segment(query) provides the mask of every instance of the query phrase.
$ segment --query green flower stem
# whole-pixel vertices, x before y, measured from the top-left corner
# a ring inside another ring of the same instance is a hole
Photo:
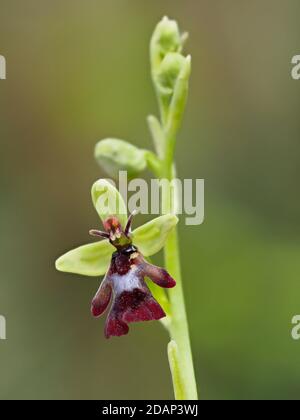
[[[170,331],[171,337],[175,342],[178,348],[177,354],[178,358],[177,363],[179,372],[178,376],[180,380],[173,382],[175,397],[181,399],[193,400],[198,399],[192,356],[185,305],[182,285],[180,264],[180,260],[177,229],[175,228],[168,238],[165,248],[165,256],[166,268],[176,279],[177,284],[174,290],[170,291],[169,295],[171,311],[171,318]],[[176,397],[180,394],[180,398]]]
[[[196,382],[195,378],[189,334],[184,298],[181,275],[180,258],[177,227],[176,226],[168,236],[164,250],[165,256],[165,265],[167,270],[176,280],[176,287],[169,292],[171,319],[169,329],[171,337],[174,341],[177,348],[176,352],[169,350],[169,358],[172,375],[175,398],[182,400],[182,399],[193,400],[198,399]],[[171,181],[173,177],[173,158],[163,165],[162,177],[167,177]],[[171,191],[164,191],[163,198],[163,208],[167,210],[172,211]]]
[[[181,36],[176,22],[164,17],[157,26],[152,37],[150,47],[150,56],[153,81],[157,97],[160,113],[160,121],[152,116],[148,117],[148,123],[160,163],[159,167],[155,165],[156,175],[161,179],[173,180],[176,175],[174,157],[177,133],[180,127],[186,103],[191,66],[191,57],[180,55],[186,35]],[[177,228],[175,227],[167,238],[164,250],[165,258],[165,266],[167,270],[176,280],[177,286],[169,291],[170,311],[170,319],[169,330],[171,338],[168,348],[168,354],[173,383],[175,398],[193,400],[198,399],[187,320],[181,276],[180,257]],[[162,213],[175,213],[176,203],[176,191],[170,186],[169,191],[162,187]]]
[[[169,295],[171,315],[171,320],[169,328],[170,334],[172,340],[169,344],[168,350],[170,367],[172,374],[173,383],[175,398],[179,400],[193,400],[198,399],[197,391],[188,326],[182,283],[179,244],[177,227],[175,227],[168,237],[164,248],[165,262],[166,269],[176,280],[176,287],[169,291]],[[179,127],[178,118],[172,121],[168,121],[167,125],[164,129],[165,137],[164,141],[165,147],[165,153],[162,165],[161,178],[165,178],[171,181],[175,176],[174,151],[174,146],[176,142],[176,135]],[[162,190],[162,208],[168,213],[173,213],[176,197],[172,191]],[[186,94],[184,101],[180,103],[181,113],[185,105]],[[179,114],[172,114],[177,116]]]
[[[154,142],[158,157],[163,160],[164,152],[163,146],[164,142],[164,135],[159,121],[155,116],[151,115],[147,118],[148,125]]]

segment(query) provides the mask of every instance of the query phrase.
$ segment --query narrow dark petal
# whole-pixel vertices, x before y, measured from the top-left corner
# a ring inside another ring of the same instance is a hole
[[[129,329],[128,325],[117,317],[116,317],[113,313],[108,316],[105,326],[105,336],[106,338],[110,338],[112,336],[120,336],[125,335],[128,333]]]
[[[89,231],[89,234],[92,236],[100,237],[104,238],[109,239],[110,235],[108,233],[101,231],[93,229]]]
[[[106,309],[110,301],[112,292],[112,288],[110,282],[106,279],[104,279],[99,288],[95,296],[92,301],[91,308],[92,315],[95,317],[99,317]]]
[[[170,276],[168,272],[164,269],[148,263],[144,262],[143,270],[144,274],[148,277],[155,283],[161,287],[166,288],[173,288],[176,284],[175,280]]]
[[[124,233],[125,233],[126,237],[127,236],[131,233],[131,228],[134,216],[135,216],[137,212],[136,211],[135,209],[130,215],[127,222]]]

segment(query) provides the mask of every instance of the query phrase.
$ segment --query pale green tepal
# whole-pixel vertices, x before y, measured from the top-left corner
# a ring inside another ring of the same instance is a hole
[[[112,216],[116,216],[124,228],[127,221],[127,211],[126,206],[122,197],[116,188],[112,184],[110,181],[104,179],[100,179],[93,184],[91,191],[92,200],[95,208],[100,217],[103,223],[107,218]]]
[[[56,260],[56,268],[60,271],[79,274],[89,276],[100,276],[105,274],[108,270],[112,255],[115,250],[107,238],[100,241],[81,246],[68,252]],[[144,257],[148,257],[160,251],[164,246],[168,236],[178,222],[178,218],[172,214],[168,214],[156,218],[134,230],[131,235],[133,244],[137,247]],[[93,203],[98,214],[103,221],[111,216],[116,216],[119,220],[124,230],[127,218],[126,207],[123,198],[115,187],[106,180],[100,179],[92,185],[92,197]]]

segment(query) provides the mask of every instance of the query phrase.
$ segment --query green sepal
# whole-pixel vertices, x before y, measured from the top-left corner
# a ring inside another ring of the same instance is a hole
[[[99,276],[104,275],[107,271],[111,260],[112,254],[115,249],[108,240],[101,240],[103,241],[88,244],[79,247],[70,251],[58,258],[55,265],[57,270],[64,272],[74,273],[89,276]]]
[[[100,179],[93,184],[91,192],[92,198],[93,203],[96,210],[102,220],[103,221],[112,216],[116,216],[119,220],[123,228],[126,226],[127,218],[127,211],[124,200],[119,192],[108,180]]]
[[[168,235],[174,228],[178,222],[177,216],[172,214],[168,214],[156,218],[145,224],[139,227],[132,232],[132,238],[133,244],[137,246],[140,252],[146,257],[153,255],[160,251],[164,246],[166,242]]]

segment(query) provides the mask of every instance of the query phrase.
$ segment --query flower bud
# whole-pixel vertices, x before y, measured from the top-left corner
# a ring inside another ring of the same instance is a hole
[[[168,53],[164,58],[160,65],[159,70],[157,74],[157,81],[162,90],[164,90],[167,94],[168,90],[171,95],[176,85],[177,79],[181,71],[185,64],[185,57],[179,53]]]
[[[106,139],[98,142],[95,148],[95,157],[100,166],[101,166],[110,177],[117,179],[119,171],[126,171],[129,178],[132,178],[136,176],[145,169],[147,164],[145,156],[145,151],[138,148],[122,140],[114,139]]]
[[[160,70],[156,77],[156,84],[159,97],[164,111],[165,119],[167,124],[171,121],[172,124],[176,122],[176,127],[179,128],[180,123],[185,106],[188,89],[188,85],[191,68],[191,63],[190,56],[185,57],[179,53],[168,53],[165,57],[160,66]]]
[[[152,36],[150,48],[152,71],[156,72],[158,67],[163,59],[167,53],[172,52],[177,52],[181,50],[182,44],[182,39],[179,30],[177,22],[175,20],[171,20],[167,17],[164,17],[157,25]]]
[[[174,103],[177,107],[177,103],[184,104],[186,95],[185,91],[187,87],[190,70],[190,58],[182,56],[182,51],[184,43],[188,36],[187,32],[181,35],[176,21],[170,20],[165,16],[157,26],[152,37],[150,47],[150,52],[153,82],[155,87],[158,99],[161,116],[162,124],[166,125],[170,119],[170,108],[173,107],[172,113],[174,117]],[[180,114],[183,110],[179,108],[175,110],[178,115],[178,122],[182,116]],[[177,94],[182,94],[181,97]]]

